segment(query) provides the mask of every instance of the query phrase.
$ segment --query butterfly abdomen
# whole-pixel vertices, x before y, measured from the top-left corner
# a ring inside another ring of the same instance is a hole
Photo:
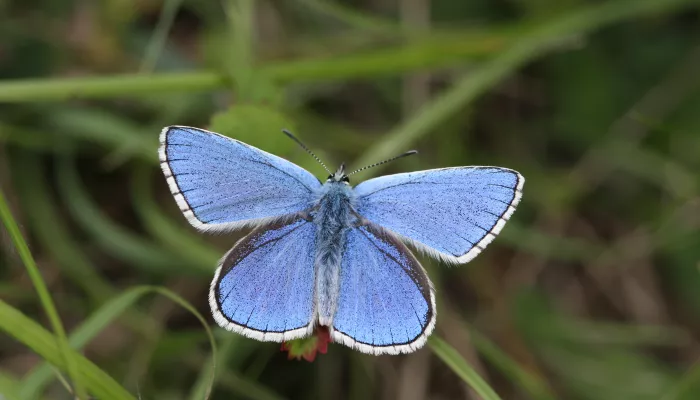
[[[316,274],[316,299],[318,324],[330,327],[336,309],[340,283],[339,281],[341,260],[343,255],[347,230],[351,228],[354,218],[352,212],[352,193],[349,186],[341,182],[332,182],[324,185],[321,189],[317,210],[313,214],[313,221],[317,226],[317,234],[315,266]]]

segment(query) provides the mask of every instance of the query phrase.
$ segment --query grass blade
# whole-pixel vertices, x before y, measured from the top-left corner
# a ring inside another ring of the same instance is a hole
[[[73,384],[76,395],[79,398],[87,399],[87,393],[81,381],[78,377],[75,364],[70,354],[69,348],[65,332],[60,318],[45,283],[29,249],[11,213],[3,192],[0,188],[0,216],[24,264],[32,283],[36,290],[43,308],[51,324],[52,328],[56,335],[57,346],[63,359],[64,364]]]
[[[127,308],[132,306],[147,290],[143,288],[135,288],[122,293],[105,304],[74,330],[70,335],[68,341],[72,348],[77,349],[82,349],[90,340],[96,336],[109,324],[118,318]],[[31,399],[36,398],[50,381],[53,376],[52,368],[47,364],[43,364],[38,366],[28,373],[23,380],[19,393],[23,399]]]
[[[413,143],[429,133],[440,123],[466,106],[514,71],[547,51],[557,47],[556,44],[568,36],[587,33],[602,26],[632,17],[655,13],[692,3],[691,1],[679,0],[662,1],[654,0],[627,0],[610,2],[584,8],[566,14],[538,26],[528,33],[524,34],[523,38],[455,83],[452,88],[425,105],[420,113],[398,126],[384,137],[379,143],[368,150],[355,164],[366,165],[394,156],[405,150]],[[380,166],[367,171],[376,175],[384,166]],[[368,176],[361,172],[359,178]]]
[[[465,382],[479,394],[483,400],[502,400],[496,393],[461,356],[455,349],[442,339],[434,335],[428,342],[431,349],[443,362]]]
[[[505,377],[522,388],[532,399],[541,400],[555,400],[554,395],[548,385],[541,378],[522,367],[506,353],[482,334],[471,328],[470,336],[475,348],[483,355],[484,359],[488,360],[492,365],[502,372]]]
[[[147,46],[144,58],[139,69],[143,73],[147,73],[152,71],[155,67],[162,51],[167,41],[167,35],[175,19],[177,12],[182,4],[182,0],[166,0],[161,11],[159,19],[153,34]]]
[[[187,310],[195,316],[205,328],[212,349],[211,362],[211,373],[208,387],[205,393],[204,399],[208,399],[210,396],[214,386],[216,373],[217,359],[217,347],[211,330],[205,319],[202,316],[195,308],[184,299],[175,293],[167,289],[159,287],[152,287],[151,290],[152,290],[166,297],[167,297]]]
[[[67,366],[64,360],[69,359],[73,360],[75,372],[83,386],[98,398],[103,399],[126,400],[135,400],[133,396],[130,394],[107,374],[90,361],[67,346],[60,350],[57,344],[57,338],[38,324],[5,302],[0,299],[0,330],[4,331],[31,349],[50,363],[65,371]]]
[[[189,399],[194,400],[198,400],[204,397],[207,393],[212,391],[217,379],[212,369],[218,367],[221,369],[222,365],[215,365],[213,358],[200,373],[190,393]],[[238,339],[235,335],[231,335],[224,340],[223,343],[219,350],[219,364],[222,364],[228,357]],[[208,377],[213,376],[214,374],[214,381],[210,382]],[[254,397],[260,399],[265,399],[264,395],[263,397]]]
[[[110,285],[98,272],[79,248],[58,212],[56,199],[49,189],[45,175],[41,171],[40,158],[34,153],[23,151],[16,156],[11,158],[16,186],[26,211],[27,221],[43,248],[47,250],[58,263],[63,273],[69,277],[75,285],[80,286],[91,299],[101,301],[112,295],[114,291]]]
[[[700,361],[696,361],[678,382],[676,382],[672,388],[665,394],[662,400],[680,400],[694,397],[693,393],[694,391],[696,396],[700,386]]]
[[[17,383],[15,379],[11,376],[5,373],[0,372],[0,399],[7,400],[16,400],[23,399],[19,395],[17,388]]]
[[[387,134],[356,161],[352,165],[369,165],[381,160],[387,159],[399,154],[421,138],[429,133],[439,124],[463,108],[469,103],[485,92],[527,61],[533,58],[537,48],[532,43],[525,46],[515,46],[505,51],[498,56],[480,66],[477,70],[469,72],[466,76],[453,85],[453,87],[426,104],[416,116],[407,120]],[[381,164],[374,168],[358,172],[357,180],[362,180],[371,174],[376,174],[388,164]]]
[[[138,158],[156,164],[158,159],[156,155],[157,139],[147,128],[114,115],[96,107],[76,107],[62,106],[47,115],[47,122],[57,128],[55,135],[61,137],[68,137],[84,142],[94,143],[107,149],[117,150],[121,159]]]
[[[210,372],[207,376],[207,380],[203,385],[202,394],[210,393],[214,382],[216,355],[216,346],[214,338],[204,317],[200,314],[185,300],[175,293],[165,288],[146,286],[139,286],[130,289],[113,298],[101,307],[85,321],[70,335],[69,342],[74,349],[81,349],[91,340],[103,331],[105,327],[112,323],[131,307],[135,305],[141,298],[148,294],[155,293],[165,296],[177,303],[195,316],[205,328],[212,350],[211,365],[205,369]],[[28,374],[23,381],[19,393],[23,399],[36,398],[52,377],[51,367],[45,364],[36,368]]]
[[[500,35],[486,37],[461,34],[439,35],[439,40],[424,40],[417,44],[411,43],[368,53],[337,56],[320,60],[303,60],[259,67],[260,73],[279,83],[326,80],[344,80],[382,74],[396,74],[451,65],[466,58],[499,52],[512,41],[512,37]],[[226,87],[230,82],[227,75],[213,72],[188,72],[148,75],[138,74],[118,76],[62,79],[31,79],[0,83],[0,102],[55,101],[77,98],[97,98],[151,96],[155,93],[207,91]],[[564,37],[585,33],[622,20],[668,12],[695,5],[697,0],[622,0],[597,4],[579,9],[557,16],[530,29],[531,34],[519,31],[517,37],[545,36],[558,39]]]
[[[359,32],[367,31],[378,34],[383,34],[388,36],[397,37],[402,35],[401,27],[397,24],[391,21],[372,16],[369,16],[364,13],[356,11],[338,2],[322,0],[301,0],[300,3],[306,6],[314,12],[322,15],[323,17],[335,19],[339,22],[353,28]]]
[[[191,267],[190,264],[185,263],[173,254],[146,240],[137,237],[126,229],[109,220],[91,200],[80,180],[75,167],[69,159],[65,158],[58,163],[59,190],[70,213],[82,227],[95,236],[101,246],[115,256],[128,262],[154,272],[170,271],[177,267]],[[192,268],[183,268],[183,271],[195,271],[202,272]]]

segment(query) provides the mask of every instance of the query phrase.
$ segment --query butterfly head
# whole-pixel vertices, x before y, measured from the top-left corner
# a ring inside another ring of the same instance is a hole
[[[345,163],[342,163],[338,169],[335,173],[328,176],[328,182],[343,182],[347,184],[349,184],[349,180],[348,176],[345,171]]]

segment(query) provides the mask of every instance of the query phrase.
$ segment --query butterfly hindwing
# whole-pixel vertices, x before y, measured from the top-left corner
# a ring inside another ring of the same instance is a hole
[[[299,216],[255,229],[232,248],[220,263],[211,286],[209,300],[213,315],[218,324],[227,329],[258,340],[279,342],[306,336],[312,332],[315,312],[314,287],[315,274],[314,266],[316,226]]]
[[[272,220],[280,216],[299,212],[309,208],[314,198],[313,193],[320,185],[318,179],[302,168],[286,160],[225,136],[197,128],[173,126],[163,129],[160,138],[159,156],[162,168],[172,193],[189,222],[198,229],[215,231],[228,230]]]
[[[396,233],[429,254],[449,262],[466,263],[475,257],[495,238],[514,211],[521,197],[524,179],[517,171],[496,167],[457,167],[398,174],[380,177],[363,182],[355,187],[357,210],[363,217]]]
[[[333,321],[332,334],[333,340],[368,354],[388,354],[409,353],[421,347],[434,328],[436,314],[433,288],[423,268],[402,242],[380,227],[370,223],[350,230],[346,237],[346,245],[341,264],[338,306]]]

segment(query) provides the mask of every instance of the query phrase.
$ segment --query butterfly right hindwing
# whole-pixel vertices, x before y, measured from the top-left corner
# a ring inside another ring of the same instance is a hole
[[[432,285],[423,268],[406,246],[387,231],[373,224],[369,223],[352,229],[348,233],[340,271],[340,285],[338,307],[333,319],[332,340],[368,354],[387,354],[410,353],[423,346],[435,326],[435,298]]]

